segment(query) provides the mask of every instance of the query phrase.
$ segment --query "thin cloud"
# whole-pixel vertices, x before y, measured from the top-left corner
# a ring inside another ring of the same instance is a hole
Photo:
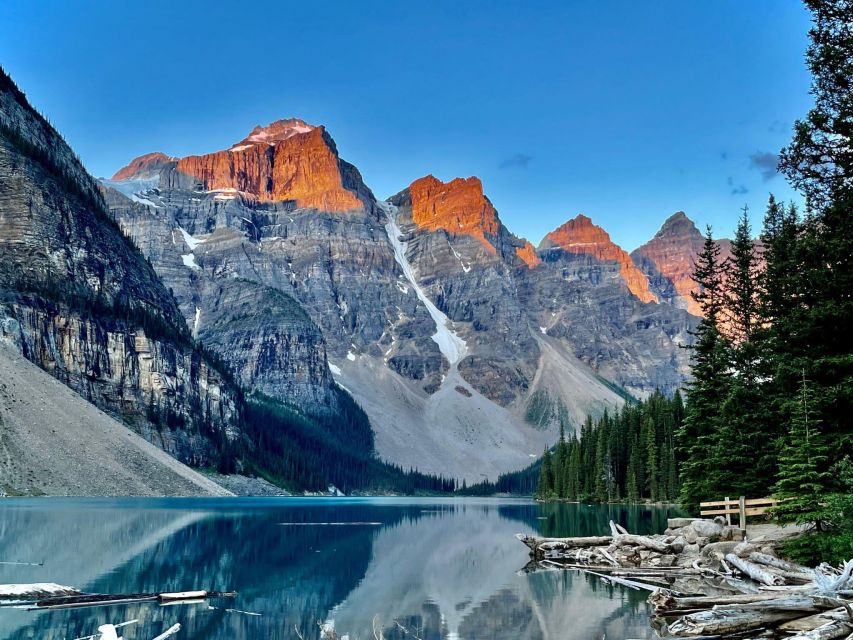
[[[751,167],[760,171],[763,179],[766,182],[775,178],[778,173],[779,155],[769,152],[756,152],[750,156],[750,163]]]
[[[500,169],[520,168],[525,169],[527,168],[533,158],[531,156],[521,153],[517,153],[502,161],[499,166]]]
[[[732,177],[728,177],[727,182],[730,189],[732,195],[743,195],[749,192],[749,189],[742,184],[736,185],[734,180]]]

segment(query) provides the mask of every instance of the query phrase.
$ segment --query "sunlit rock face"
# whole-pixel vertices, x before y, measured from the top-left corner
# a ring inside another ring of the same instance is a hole
[[[444,183],[430,175],[417,180],[409,186],[412,221],[421,229],[432,231],[441,229],[453,235],[469,235],[478,238],[493,255],[496,251],[493,242],[488,238],[494,238],[499,233],[499,223],[496,210],[484,195],[481,181],[477,177],[457,178],[448,183]]]
[[[697,286],[692,278],[696,257],[703,246],[703,237],[692,221],[682,212],[677,212],[667,219],[654,237],[631,254],[638,267],[648,276],[653,288],[663,300],[678,307],[687,309],[693,315],[702,315],[699,307],[691,295]]]
[[[589,255],[599,261],[615,262],[619,267],[619,274],[632,294],[643,302],[658,302],[658,297],[650,291],[648,278],[635,266],[627,252],[614,243],[602,228],[592,223],[590,217],[580,214],[548,234],[540,246],[540,250],[556,246],[569,253]]]
[[[169,156],[161,152],[153,152],[141,156],[134,159],[127,165],[115,173],[112,179],[118,181],[138,179],[149,179],[158,175],[161,169],[178,160],[177,158]]]
[[[256,126],[247,137],[226,150],[202,155],[174,158],[158,153],[147,154],[134,160],[114,175],[112,180],[136,180],[151,177],[162,169],[171,167],[181,175],[180,180],[194,179],[207,190],[235,190],[261,201],[291,201],[296,208],[313,208],[325,211],[340,212],[363,208],[370,197],[357,170],[339,158],[334,142],[322,127],[315,127],[297,119],[275,121],[266,127]]]

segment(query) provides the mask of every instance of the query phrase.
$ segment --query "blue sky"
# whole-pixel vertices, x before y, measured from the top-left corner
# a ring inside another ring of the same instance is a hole
[[[84,2],[9,0],[0,4],[0,63],[69,141],[95,176],[109,175],[133,157],[155,149],[179,156],[222,149],[243,138],[254,125],[292,116],[328,126],[343,157],[357,165],[377,195],[385,198],[428,172],[442,179],[478,175],[509,229],[538,243],[544,234],[581,211],[588,215],[629,251],[651,237],[668,215],[681,209],[700,224],[711,223],[720,235],[730,235],[741,206],[748,204],[758,225],[769,191],[786,200],[795,197],[783,178],[772,173],[772,155],[788,142],[793,122],[810,108],[809,77],[803,62],[809,19],[801,4],[792,0],[502,2],[498,0],[455,2]]]

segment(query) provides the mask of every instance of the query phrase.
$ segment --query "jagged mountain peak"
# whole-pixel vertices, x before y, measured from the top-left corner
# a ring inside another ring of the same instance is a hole
[[[702,235],[693,220],[688,217],[683,211],[678,211],[666,219],[654,237]]]
[[[257,144],[273,145],[278,142],[286,140],[294,136],[307,133],[322,128],[317,126],[306,123],[304,120],[297,118],[291,118],[277,120],[265,126],[259,125],[255,126],[246,138],[237,143],[230,148],[231,151],[235,151],[245,146],[251,146]]]
[[[591,218],[583,213],[579,213],[546,235],[539,248],[548,248],[556,246],[568,251],[573,247],[580,247],[595,244],[607,245],[613,244],[608,233],[601,227],[593,223]]]
[[[579,214],[547,235],[540,245],[540,249],[558,248],[569,253],[589,255],[599,260],[618,262],[621,276],[631,293],[643,302],[658,302],[657,296],[650,291],[648,279],[635,265],[628,254],[614,242],[603,228],[593,223],[590,217],[583,214]]]
[[[481,180],[473,176],[466,178],[456,178],[446,183],[430,174],[414,181],[408,188],[412,210],[412,220],[419,228],[434,231],[441,229],[453,234],[465,234],[478,237],[492,254],[496,251],[492,240],[499,235],[501,226],[496,210],[484,193]]]
[[[347,212],[372,206],[374,199],[355,167],[340,158],[335,143],[323,126],[310,125],[297,117],[255,126],[245,138],[228,149],[205,154],[174,158],[160,152],[140,156],[113,176],[114,181],[158,178],[160,171],[171,163],[180,177],[173,177],[179,181],[190,178],[189,182],[209,191],[236,191],[251,199],[270,202],[291,202],[297,207],[332,212]]]
[[[177,158],[168,155],[162,152],[152,152],[140,156],[130,161],[126,166],[122,168],[113,175],[112,180],[120,181],[124,180],[145,179],[150,179],[156,176],[163,167],[169,163],[177,161]]]

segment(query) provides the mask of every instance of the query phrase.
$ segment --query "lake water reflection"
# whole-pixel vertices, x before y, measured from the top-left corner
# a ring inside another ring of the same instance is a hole
[[[542,505],[527,500],[481,499],[255,499],[229,499],[9,499],[0,501],[0,561],[44,561],[41,567],[0,564],[0,582],[58,582],[91,592],[123,593],[209,589],[238,591],[238,597],[201,604],[164,607],[146,604],[76,610],[30,611],[0,607],[0,638],[74,639],[96,633],[99,624],[136,619],[140,622],[124,629],[125,640],[149,640],[176,622],[184,627],[175,640],[209,640],[297,638],[296,629],[306,638],[319,638],[319,621],[356,640],[372,640],[376,626],[387,640],[409,639],[398,623],[424,640],[483,639],[495,640],[653,638],[646,615],[645,593],[615,588],[574,572],[520,572],[528,561],[526,548],[513,537],[518,531],[551,535],[589,535],[606,533],[611,518],[637,533],[661,532],[665,528],[666,510],[616,506]]]

